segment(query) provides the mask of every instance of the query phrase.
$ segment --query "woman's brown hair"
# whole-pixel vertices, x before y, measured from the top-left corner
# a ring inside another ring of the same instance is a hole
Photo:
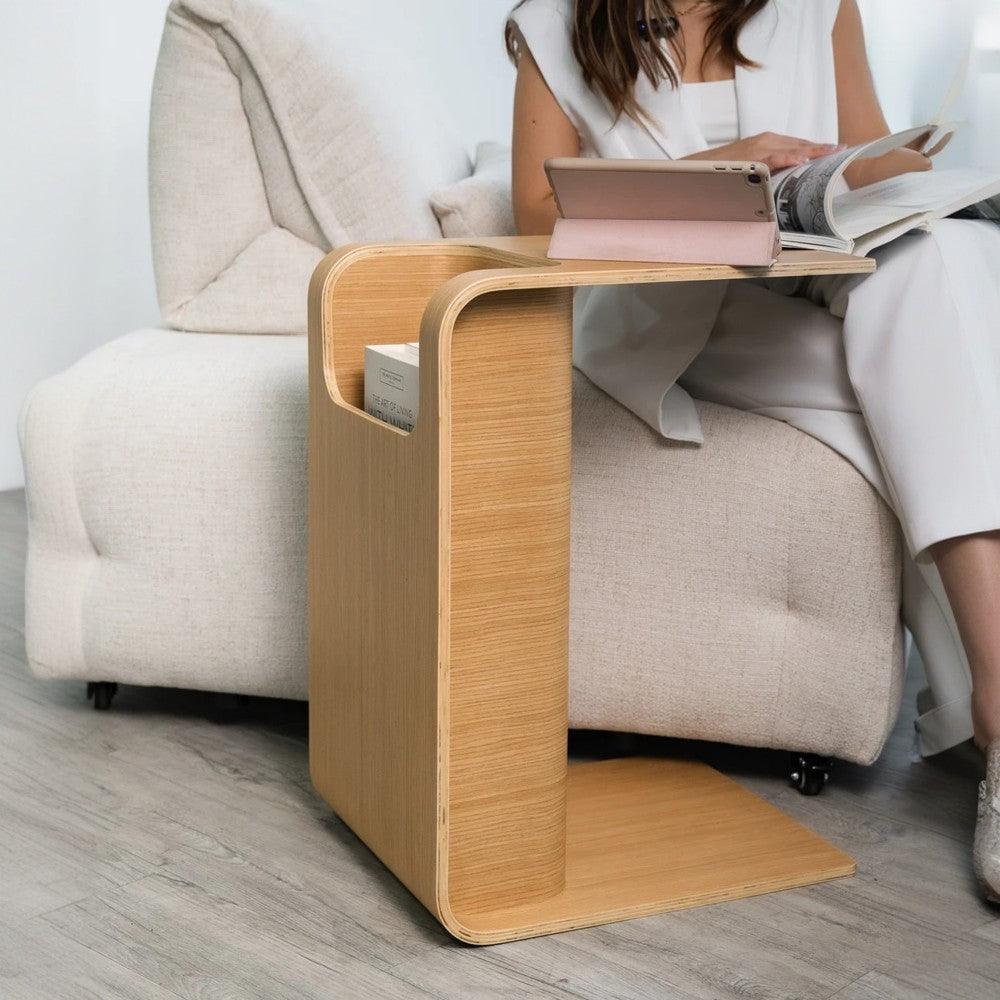
[[[654,86],[665,80],[672,86],[679,85],[678,73],[665,45],[655,44],[658,38],[670,40],[677,66],[684,67],[684,54],[676,7],[674,0],[574,0],[573,33],[573,51],[582,69],[585,85],[605,97],[617,118],[624,114],[638,121],[647,116],[635,98],[635,84],[642,72]],[[706,0],[712,8],[702,65],[717,54],[733,66],[756,67],[739,49],[738,39],[742,27],[768,4],[769,0]],[[519,37],[513,22],[508,22],[506,33],[507,50],[514,61],[518,59]],[[515,10],[527,1],[521,0]]]

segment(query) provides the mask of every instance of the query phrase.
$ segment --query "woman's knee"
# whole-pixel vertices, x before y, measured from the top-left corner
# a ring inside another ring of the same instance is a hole
[[[875,253],[883,272],[888,265],[898,262],[912,268],[922,265],[933,268],[985,266],[995,271],[1000,270],[1000,228],[992,223],[979,220],[947,218],[931,222],[927,229],[907,234]]]

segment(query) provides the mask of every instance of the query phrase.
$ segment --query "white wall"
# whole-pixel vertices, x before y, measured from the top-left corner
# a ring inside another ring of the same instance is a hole
[[[16,437],[16,415],[30,386],[70,364],[95,346],[140,325],[157,322],[149,245],[146,182],[146,141],[149,95],[166,0],[0,0],[3,28],[0,34],[0,359],[0,490],[18,486],[23,479]]]
[[[976,31],[975,80],[975,101],[973,138],[971,153],[976,163],[987,165],[1000,165],[1000,129],[996,128],[1000,116],[1000,0],[982,0]]]
[[[1000,134],[994,126],[1000,115],[1000,0],[859,0],[866,25],[868,47],[879,95],[891,126],[896,130],[927,122],[937,114],[962,63],[972,48],[972,56],[966,88],[948,118],[966,123],[940,160],[941,165],[970,164],[1000,167]]]
[[[357,6],[357,17],[367,31],[379,31],[389,36],[404,49],[407,61],[417,54],[431,78],[439,84],[463,136],[510,141],[512,96],[515,73],[503,47],[503,25],[516,0],[368,0],[362,5],[356,0],[317,0],[321,3]],[[385,18],[401,8],[403,12],[398,24],[390,28],[384,24]],[[470,52],[481,69],[481,75],[469,75]],[[497,88],[497,79],[509,79],[509,89]]]

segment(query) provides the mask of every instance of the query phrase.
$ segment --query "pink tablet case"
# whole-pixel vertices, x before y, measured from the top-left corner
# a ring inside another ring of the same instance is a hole
[[[778,228],[775,222],[664,221],[638,220],[558,219],[548,251],[549,257],[557,259],[714,264],[737,266],[771,266],[780,251]]]
[[[549,250],[551,258],[669,263],[722,264],[736,266],[771,266],[780,252],[780,240],[769,173],[764,165],[735,162],[610,160],[572,158],[547,161],[546,168],[560,211]]]

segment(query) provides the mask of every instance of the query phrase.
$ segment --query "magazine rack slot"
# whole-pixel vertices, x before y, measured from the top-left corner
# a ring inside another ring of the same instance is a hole
[[[347,405],[362,410],[364,390],[364,348],[368,345],[419,341],[422,316],[431,297],[449,279],[471,271],[527,266],[539,262],[517,255],[459,244],[441,243],[424,254],[398,254],[389,246],[376,253],[353,253],[338,276],[335,299],[329,294],[322,306],[327,310],[328,333],[324,343],[331,392]]]

